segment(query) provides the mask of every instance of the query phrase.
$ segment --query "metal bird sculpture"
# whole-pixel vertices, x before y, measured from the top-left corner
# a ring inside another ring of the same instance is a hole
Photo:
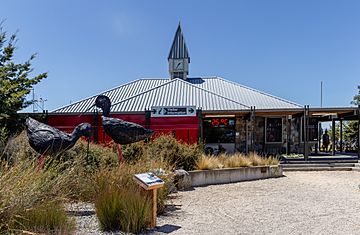
[[[92,132],[90,124],[86,123],[81,123],[75,128],[71,134],[63,132],[53,127],[46,124],[40,122],[30,117],[26,121],[27,130],[27,134],[30,146],[37,152],[41,155],[39,159],[39,171],[42,167],[45,159],[45,155],[51,155],[58,154],[72,148],[80,137],[84,136],[88,138],[88,143]]]
[[[121,119],[115,118],[110,118],[110,113],[111,101],[107,96],[103,95],[99,95],[95,101],[95,106],[102,109],[103,114],[102,117],[102,124],[106,134],[112,138],[117,145],[120,161],[123,162],[124,160],[120,148],[118,144],[124,145],[137,142],[145,139],[150,137],[154,133],[152,130],[144,128],[144,127],[135,123],[125,121]]]

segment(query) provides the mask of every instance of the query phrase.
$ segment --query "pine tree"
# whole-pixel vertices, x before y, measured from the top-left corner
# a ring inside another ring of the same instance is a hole
[[[12,133],[16,131],[20,124],[17,113],[20,110],[28,106],[32,103],[26,100],[26,95],[30,93],[32,87],[43,79],[47,77],[47,73],[42,73],[36,76],[30,77],[33,70],[31,63],[37,54],[30,55],[30,59],[23,63],[15,63],[13,60],[13,56],[16,49],[17,36],[13,33],[7,40],[7,35],[0,23],[0,129],[7,129],[7,132]]]

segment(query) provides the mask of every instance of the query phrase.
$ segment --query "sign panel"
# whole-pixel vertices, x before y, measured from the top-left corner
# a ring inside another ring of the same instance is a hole
[[[162,180],[154,174],[150,172],[146,173],[136,174],[134,176],[134,179],[140,183],[141,183],[141,186],[148,190],[148,189],[159,188],[157,187],[162,187],[164,183],[164,181]]]
[[[157,106],[159,107],[152,107],[151,110],[151,117],[166,117],[185,116],[196,116],[196,107],[194,106],[167,106],[161,107]]]

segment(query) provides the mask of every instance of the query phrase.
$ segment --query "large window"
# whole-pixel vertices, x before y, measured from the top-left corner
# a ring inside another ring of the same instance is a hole
[[[235,141],[235,119],[233,118],[207,118],[203,120],[203,129],[204,139],[206,143],[234,143]]]
[[[267,118],[266,121],[266,142],[273,143],[282,142],[282,118]]]

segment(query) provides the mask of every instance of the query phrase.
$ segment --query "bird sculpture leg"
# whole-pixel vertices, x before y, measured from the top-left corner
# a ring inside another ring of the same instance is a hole
[[[119,163],[124,163],[124,158],[122,154],[121,149],[119,144],[116,144],[118,150],[119,156]]]
[[[87,145],[87,159],[89,156],[89,147],[90,143],[90,139],[88,136],[87,140],[88,144]]]
[[[45,156],[46,155],[42,154],[39,159],[39,163],[37,171],[38,174],[43,167],[45,160]]]

